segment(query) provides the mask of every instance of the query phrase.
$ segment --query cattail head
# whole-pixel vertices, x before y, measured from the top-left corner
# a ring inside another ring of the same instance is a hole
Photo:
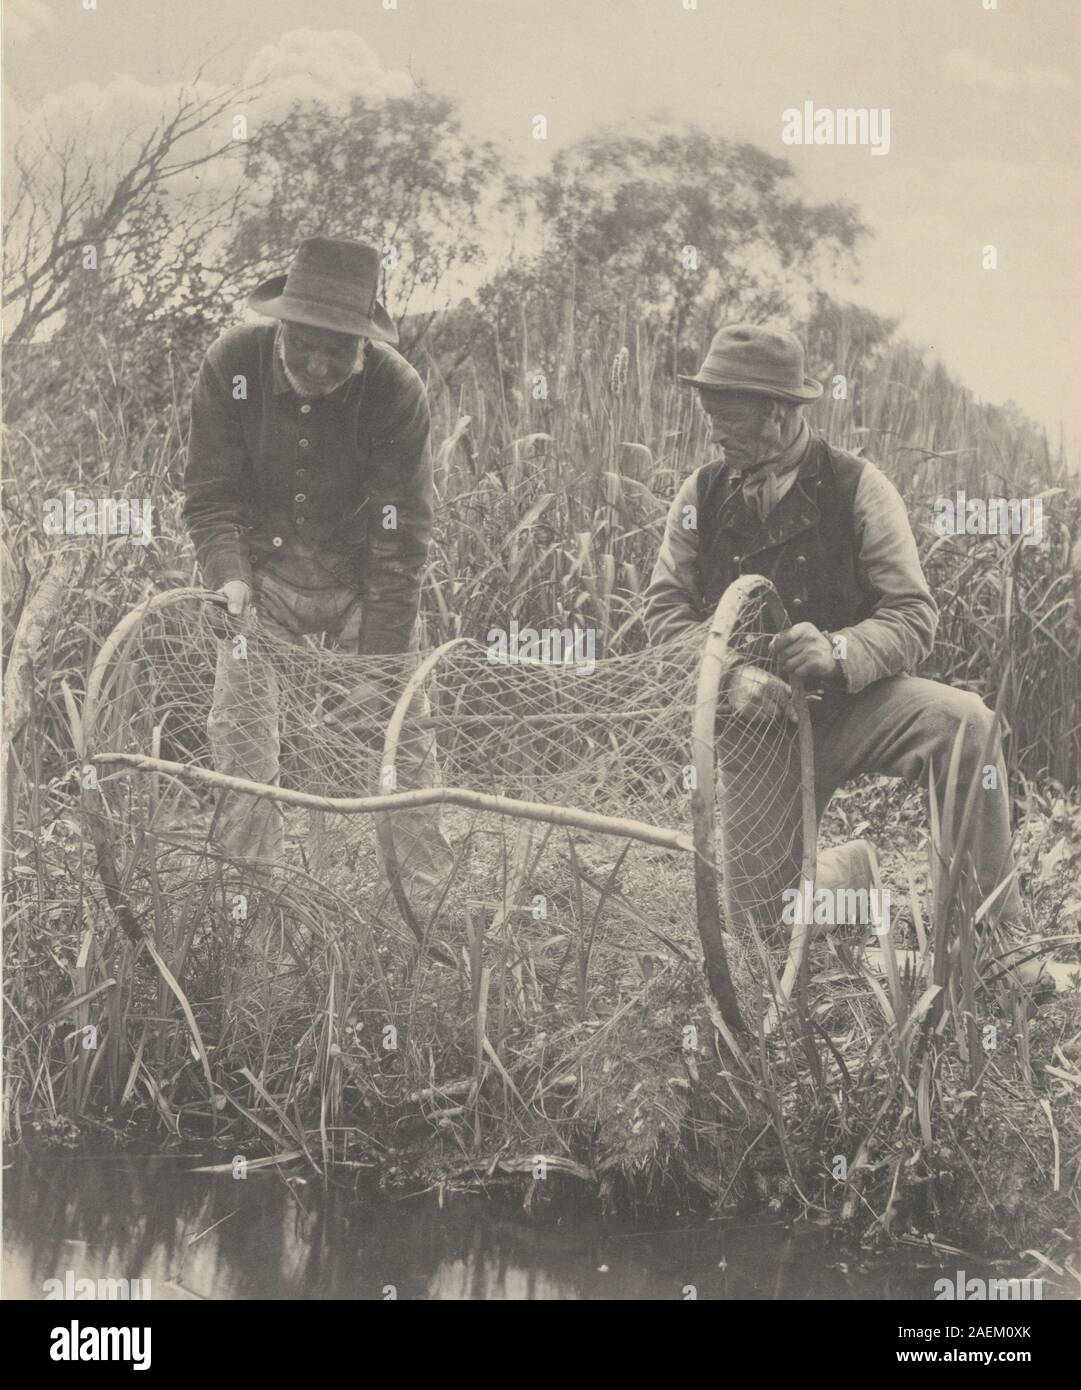
[[[625,346],[619,349],[613,360],[610,379],[611,391],[617,396],[622,394],[627,381],[629,361],[629,349]]]

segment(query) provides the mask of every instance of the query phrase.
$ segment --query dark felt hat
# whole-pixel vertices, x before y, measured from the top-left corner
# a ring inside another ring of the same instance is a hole
[[[680,375],[680,380],[706,389],[757,392],[792,401],[806,402],[818,399],[824,393],[821,383],[804,375],[804,349],[798,339],[784,329],[748,324],[735,324],[720,329],[713,338],[706,358],[696,376]]]
[[[275,276],[261,283],[249,296],[248,304],[255,312],[280,319],[390,343],[398,342],[397,327],[376,298],[381,255],[375,246],[350,240],[313,237],[301,241],[288,274]]]

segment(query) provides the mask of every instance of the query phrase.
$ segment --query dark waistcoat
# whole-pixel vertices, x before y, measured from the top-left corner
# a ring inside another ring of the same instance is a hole
[[[772,580],[793,623],[808,621],[825,632],[854,624],[871,615],[877,598],[861,575],[858,564],[853,512],[854,500],[864,461],[813,436],[794,483],[763,522],[744,499],[740,480],[731,478],[723,461],[705,466],[698,475],[697,503],[699,590],[702,596],[701,618],[710,616],[728,585],[741,574],[761,574]]]

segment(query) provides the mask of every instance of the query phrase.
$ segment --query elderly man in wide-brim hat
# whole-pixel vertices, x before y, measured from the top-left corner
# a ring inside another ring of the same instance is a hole
[[[975,785],[971,842],[975,878],[990,919],[1027,928],[1013,865],[1006,772],[991,712],[975,694],[912,674],[931,651],[939,615],[922,570],[904,503],[894,486],[872,462],[837,448],[811,430],[802,409],[822,395],[822,385],[805,375],[803,346],[790,332],[770,326],[735,324],[717,332],[698,374],[681,378],[697,389],[722,457],[695,470],[677,491],[646,597],[646,624],[653,641],[663,641],[712,614],[727,587],[740,575],[761,574],[773,581],[791,621],[773,640],[771,655],[783,673],[799,676],[822,697],[813,706],[816,799],[820,816],[835,789],[858,773],[888,774],[944,788],[956,736],[963,725],[955,834],[969,787]],[[768,718],[792,715],[783,679],[757,679],[740,713]],[[839,887],[846,873],[867,874],[867,854],[827,852],[820,862],[820,880]],[[753,785],[762,765],[747,767],[748,815],[762,819]],[[1041,971],[1036,963],[1016,970],[1030,984]]]
[[[380,266],[377,248],[354,241],[317,237],[302,241],[289,272],[269,279],[250,294],[249,305],[268,320],[230,327],[209,347],[193,391],[184,511],[206,587],[223,592],[230,615],[243,622],[253,610],[259,619],[241,660],[228,642],[221,642],[209,730],[215,765],[224,772],[269,784],[279,777],[279,673],[260,650],[259,633],[296,644],[306,634],[325,633],[326,644],[347,653],[377,656],[411,651],[434,511],[429,409],[422,381],[396,349],[397,329],[376,296]],[[435,903],[454,862],[435,807],[394,813],[393,822],[406,895],[426,907]],[[274,801],[229,794],[219,804],[215,825],[219,847],[231,858],[274,865],[283,853],[283,818]],[[421,736],[408,721],[397,759],[397,790],[430,786],[437,775],[431,735]],[[413,714],[428,712],[422,695]]]

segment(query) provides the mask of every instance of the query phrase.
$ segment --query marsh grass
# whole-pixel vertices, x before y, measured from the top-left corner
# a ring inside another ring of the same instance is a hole
[[[79,786],[79,714],[92,659],[120,616],[150,591],[192,584],[195,570],[179,529],[180,413],[139,439],[102,403],[97,457],[83,460],[78,481],[58,480],[27,433],[9,443],[5,572],[10,635],[51,565],[68,565],[70,582],[27,666],[8,671],[26,695],[7,770],[5,1127],[10,1137],[65,1138],[89,1131],[206,1144],[326,1174],[350,1166],[416,1188],[509,1180],[536,1202],[570,1182],[637,1211],[752,1199],[880,1233],[977,1231],[1032,1247],[1077,1222],[1077,1001],[1064,995],[1035,1017],[995,961],[1006,947],[980,924],[961,840],[948,842],[949,806],[969,794],[947,770],[944,820],[932,824],[930,902],[910,891],[913,944],[934,946],[913,966],[892,935],[883,941],[881,978],[847,939],[818,942],[803,1004],[734,1053],[717,1036],[699,972],[689,868],[680,856],[610,844],[599,869],[565,835],[459,817],[454,828],[466,862],[431,946],[418,953],[380,882],[370,845],[329,825],[327,862],[312,873],[301,849],[246,923],[230,915],[241,870],[215,858],[205,844],[210,805],[199,793],[132,779],[137,837],[119,845],[114,879],[136,931],[126,934],[107,895]],[[435,418],[438,529],[424,595],[425,646],[519,620],[598,627],[607,655],[643,645],[639,603],[674,485],[708,450],[692,398],[670,382],[648,334],[583,333],[545,401],[533,399],[528,360],[497,382],[429,375]],[[899,348],[862,381],[855,351],[840,334],[822,376],[845,370],[860,391],[846,403],[827,399],[818,421],[833,440],[875,456],[904,493],[943,615],[934,673],[999,702],[1011,775],[1022,785],[1076,786],[1081,760],[1077,579],[1070,566],[1081,501],[1060,460],[1011,437],[951,381]],[[156,500],[155,542],[144,548],[102,538],[42,539],[41,500],[65,485]],[[1047,493],[1044,546],[1025,549],[1003,537],[939,539],[930,531],[930,499],[961,486],[982,495]],[[532,888],[558,905],[555,925],[521,910]],[[155,831],[155,809],[172,797],[174,830]],[[535,1156],[545,1155],[552,1182],[535,1180]],[[1071,936],[1049,919],[1045,936]]]
[[[48,840],[43,863],[56,898],[9,916],[8,1117],[14,1133],[37,1139],[81,1132],[190,1144],[330,1173],[357,1170],[410,1190],[506,1181],[536,1203],[570,1182],[638,1212],[745,1200],[857,1225],[867,1236],[922,1230],[969,1240],[975,1230],[1054,1255],[1051,1227],[1070,1228],[1079,1138],[1069,1062],[1060,1082],[1042,1069],[1080,1028],[1076,1000],[1064,997],[1030,1019],[1022,993],[996,974],[997,942],[974,929],[967,875],[958,873],[952,901],[936,896],[927,921],[915,903],[914,935],[926,943],[939,932],[954,944],[915,959],[885,937],[882,975],[868,969],[858,943],[833,934],[814,945],[806,1008],[785,1012],[778,1029],[733,1052],[717,1036],[697,961],[690,879],[684,857],[635,846],[597,868],[559,834],[547,837],[519,876],[502,827],[457,815],[452,837],[469,843],[469,873],[457,884],[437,934],[452,950],[422,953],[398,922],[362,835],[349,871],[314,879],[296,861],[238,923],[231,908],[246,876],[193,844],[138,844],[124,870],[125,894],[143,935],[136,945],[118,928],[73,835]],[[78,955],[64,964],[71,919],[65,895],[83,889]],[[530,891],[542,891],[552,906],[547,923],[520,908]],[[961,845],[945,850],[935,892],[947,892]],[[97,1024],[96,1046],[84,1049],[82,1029]],[[535,1180],[538,1155],[551,1182]]]

